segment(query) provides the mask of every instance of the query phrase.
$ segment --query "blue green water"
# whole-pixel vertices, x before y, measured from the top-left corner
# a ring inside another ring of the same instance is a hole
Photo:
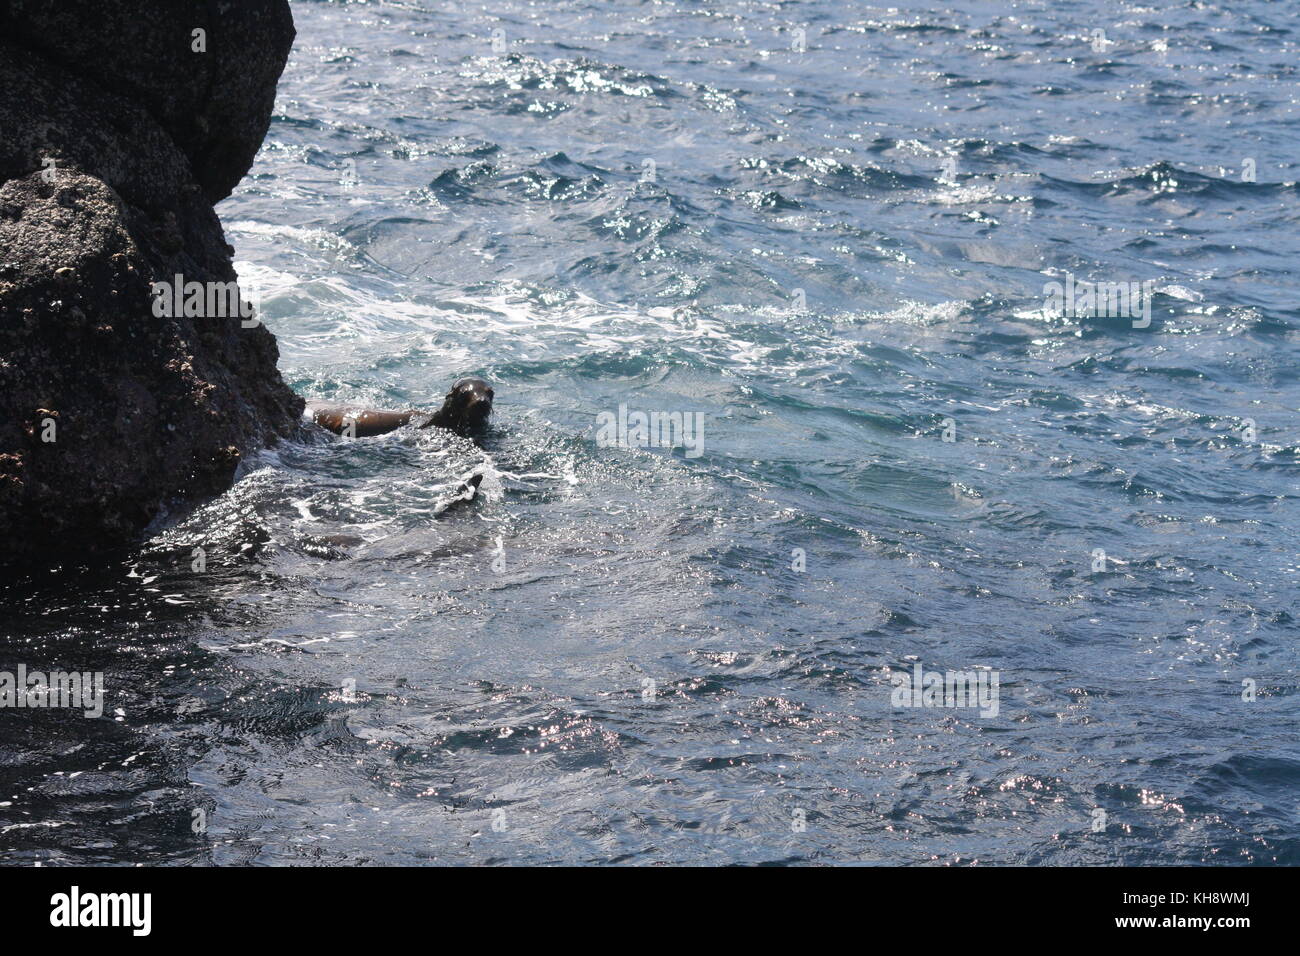
[[[291,386],[311,397],[433,408],[454,378],[478,373],[497,388],[495,427],[483,446],[424,431],[348,443],[314,435],[261,456],[226,496],[166,529],[124,565],[10,588],[0,620],[11,657],[105,670],[110,716],[97,722],[53,712],[0,713],[0,848],[11,863],[494,863],[1300,864],[1300,747],[1296,737],[1298,428],[1297,18],[1285,4],[1260,2],[943,4],[616,2],[293,3],[299,33],[263,152],[221,214],[243,281],[257,290]],[[892,706],[892,675],[979,668],[1000,676],[1000,712]],[[596,417],[619,408],[703,415],[703,453],[601,446]],[[1152,283],[1151,321],[1050,314],[1043,287],[1069,274],[1081,280]],[[477,500],[434,514],[464,474],[487,474]]]

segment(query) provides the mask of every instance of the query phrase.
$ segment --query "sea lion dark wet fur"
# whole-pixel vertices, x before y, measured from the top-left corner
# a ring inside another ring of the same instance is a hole
[[[353,437],[368,437],[386,433],[415,422],[418,428],[442,427],[467,437],[478,435],[486,426],[492,410],[494,391],[483,379],[470,377],[457,380],[447,394],[442,407],[425,420],[419,420],[426,414],[413,410],[400,411],[364,408],[334,403],[307,402],[307,414],[317,424],[337,434]]]
[[[485,427],[491,413],[495,392],[484,380],[470,377],[462,379],[453,384],[445,399],[443,406],[429,421],[419,426],[423,428],[433,426],[446,428],[463,435],[477,433]]]

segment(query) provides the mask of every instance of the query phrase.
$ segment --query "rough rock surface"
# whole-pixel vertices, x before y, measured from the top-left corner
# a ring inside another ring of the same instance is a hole
[[[194,177],[212,204],[226,197],[249,169],[269,127],[276,89],[295,35],[288,0],[0,0],[0,36],[40,55],[67,72],[90,80],[96,88],[115,94],[144,108],[190,159]]]
[[[276,368],[278,351],[272,334],[235,316],[157,316],[149,283],[159,281],[227,282],[235,279],[229,248],[212,207],[246,172],[266,130],[275,84],[294,34],[286,0],[242,0],[241,4],[144,0],[0,2],[0,564],[80,556],[133,541],[172,502],[211,496],[229,486],[241,458],[295,428],[302,403],[284,384]],[[192,51],[193,10],[206,11],[207,53]],[[223,44],[242,44],[239,57]]]

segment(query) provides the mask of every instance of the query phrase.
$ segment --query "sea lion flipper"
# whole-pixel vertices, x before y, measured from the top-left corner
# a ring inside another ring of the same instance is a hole
[[[435,516],[442,514],[452,507],[474,499],[484,476],[481,472],[471,475],[460,484],[456,493],[436,506],[434,510]]]

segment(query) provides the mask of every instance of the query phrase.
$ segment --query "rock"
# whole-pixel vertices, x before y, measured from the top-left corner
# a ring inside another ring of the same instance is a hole
[[[237,28],[214,16],[208,38],[242,36],[246,55],[227,59],[257,67],[232,84],[248,101],[238,105],[226,83],[231,64],[183,71],[163,40],[187,24],[191,7],[213,14],[230,5],[124,0],[30,4],[0,0],[0,24],[22,24],[0,34],[0,219],[0,564],[75,557],[131,543],[172,504],[210,497],[229,487],[241,459],[296,429],[302,405],[277,373],[278,350],[270,331],[239,314],[203,308],[196,314],[161,314],[152,284],[175,279],[217,290],[236,280],[226,239],[211,205],[245,174],[265,130],[276,81],[292,32],[287,3],[252,0],[229,13]],[[233,133],[228,144],[204,153],[204,128],[223,139],[222,123]],[[245,31],[260,21],[276,26],[261,36]]]
[[[283,70],[295,33],[288,2],[281,0],[0,0],[0,35],[102,90],[143,107],[190,159],[194,178],[211,204],[227,197],[250,167],[269,126],[278,78]]]

